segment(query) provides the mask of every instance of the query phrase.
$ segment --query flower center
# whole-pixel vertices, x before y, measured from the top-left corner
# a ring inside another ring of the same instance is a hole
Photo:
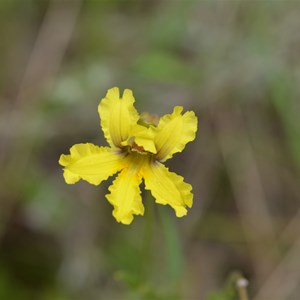
[[[131,150],[134,151],[138,152],[142,154],[146,154],[146,153],[145,149],[141,146],[137,145],[134,141],[131,147]]]
[[[128,142],[128,146],[125,148],[128,153],[133,152],[144,155],[147,154],[149,154],[149,152],[145,150],[142,146],[137,145],[134,141],[134,137],[131,137]]]

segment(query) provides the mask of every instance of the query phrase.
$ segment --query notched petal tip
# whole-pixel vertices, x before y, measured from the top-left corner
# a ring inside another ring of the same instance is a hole
[[[63,169],[63,176],[67,184],[74,184],[80,180],[80,176],[77,175],[72,173],[72,172],[68,170],[68,166],[72,161],[72,156],[70,155],[66,155],[62,154],[60,157],[59,161],[58,161],[61,166],[66,167],[64,168]]]
[[[173,110],[173,113],[171,114],[180,115],[181,114],[183,110],[183,106],[175,106]]]
[[[105,97],[106,98],[110,100],[118,100],[120,97],[120,91],[118,87],[114,87],[109,89],[108,90]]]
[[[130,215],[131,214],[124,216],[125,215],[121,216],[119,215],[117,210],[113,210],[112,215],[116,220],[119,223],[121,223],[125,225],[130,225],[132,222],[134,218],[132,214]]]
[[[123,100],[128,99],[133,100],[134,103],[135,101],[132,90],[127,88],[127,89],[124,90],[122,97]]]
[[[70,162],[70,155],[66,155],[62,154],[59,159],[58,163],[62,166],[67,166]]]
[[[80,176],[75,174],[71,172],[67,169],[64,169],[64,171],[63,175],[66,183],[69,184],[74,184],[80,180]]]
[[[176,217],[180,217],[179,218],[187,215],[187,209],[185,207],[179,206],[174,206],[173,208],[175,211]]]

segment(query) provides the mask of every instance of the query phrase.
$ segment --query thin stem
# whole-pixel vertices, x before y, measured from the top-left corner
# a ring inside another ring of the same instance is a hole
[[[151,250],[153,235],[153,223],[154,213],[153,202],[149,193],[147,193],[146,200],[145,204],[147,213],[145,215],[145,219],[144,233],[142,249],[141,274],[146,275],[147,270],[149,265],[151,261]]]
[[[166,254],[167,268],[168,272],[167,277],[170,278],[171,282],[174,286],[179,287],[179,282],[180,282],[183,270],[183,261],[182,252],[179,235],[174,220],[170,214],[170,212],[164,207],[159,207],[159,213],[161,221],[162,226],[162,230],[164,235]]]
[[[239,299],[242,300],[249,300],[247,289],[248,284],[248,280],[243,277],[241,277],[237,279],[236,284],[237,289],[239,294]]]

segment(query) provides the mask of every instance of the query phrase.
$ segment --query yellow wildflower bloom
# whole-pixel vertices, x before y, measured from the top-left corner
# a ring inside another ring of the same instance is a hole
[[[135,100],[131,90],[126,89],[121,97],[117,87],[108,90],[105,98],[101,100],[98,109],[100,115],[102,131],[110,147],[101,147],[88,143],[75,145],[71,147],[69,155],[61,155],[58,163],[64,167],[64,176],[66,183],[73,184],[82,179],[97,186],[104,180],[118,172],[120,173],[109,188],[110,194],[106,195],[107,199],[114,206],[113,215],[117,221],[126,224],[131,224],[134,215],[144,215],[144,210],[139,186],[144,179],[146,189],[150,190],[157,203],[171,206],[175,211],[177,217],[181,217],[187,214],[187,207],[191,207],[193,200],[192,187],[183,181],[183,177],[169,171],[162,163],[178,152],[182,151],[187,143],[194,140],[197,129],[197,118],[192,110],[182,114],[183,107],[177,105],[172,113],[161,117],[156,125],[149,123],[150,117],[141,120],[139,115],[134,106]]]

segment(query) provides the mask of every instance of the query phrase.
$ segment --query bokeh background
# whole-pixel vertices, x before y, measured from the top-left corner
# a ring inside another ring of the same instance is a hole
[[[300,3],[295,0],[280,1],[212,0],[98,0],[0,0],[0,127],[1,131],[0,154],[1,167],[0,194],[0,299],[58,299],[201,299],[227,300],[239,298],[227,291],[226,283],[234,271],[240,271],[249,281],[249,294],[253,300],[297,300],[300,293],[300,186],[299,182],[300,164]],[[174,105],[183,105],[186,110],[195,110],[199,120],[197,139],[166,164],[193,185],[194,205],[185,218],[177,219],[170,208],[154,206],[152,197],[143,191],[146,212],[144,217],[136,217],[130,226],[118,224],[111,215],[112,208],[104,197],[111,180],[96,187],[82,181],[73,186],[65,184],[57,158],[75,143],[90,142],[100,145],[106,144],[100,128],[97,106],[107,89],[114,86],[133,89],[138,110],[161,115],[171,112]]]

